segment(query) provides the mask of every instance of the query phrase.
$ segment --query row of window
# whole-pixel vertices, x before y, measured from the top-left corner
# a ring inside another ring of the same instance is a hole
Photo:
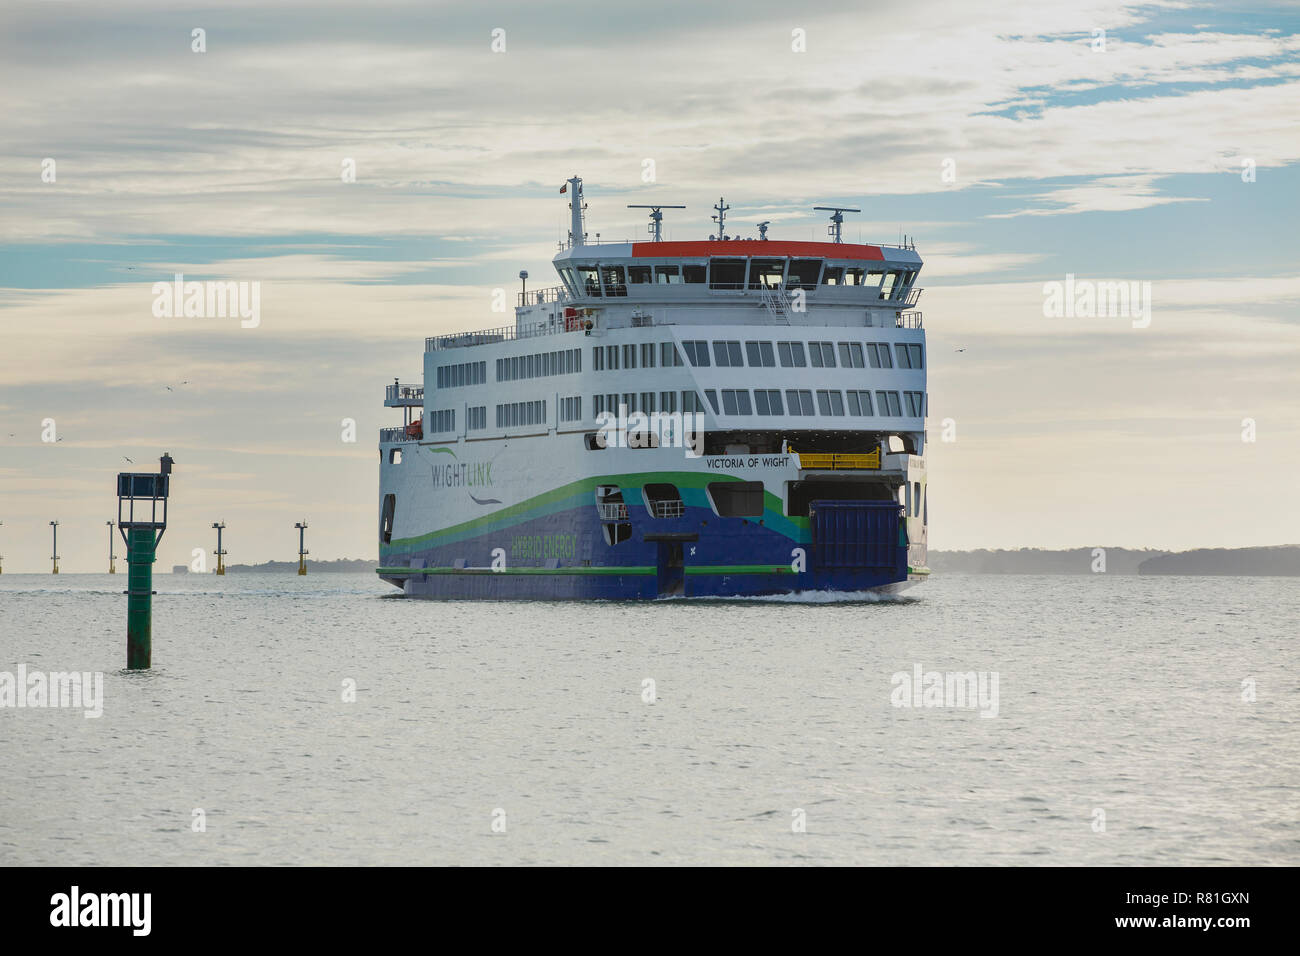
[[[486,361],[479,361],[452,365],[439,366],[436,371],[436,384],[438,388],[449,388],[481,384],[486,384]]]
[[[580,396],[561,398],[559,402],[560,410],[560,422],[566,422],[580,421],[582,417],[582,400]]]
[[[902,401],[898,391],[878,390],[873,407],[872,393],[868,390],[788,389],[784,391],[784,401],[781,389],[755,389],[751,392],[747,389],[724,389],[720,390],[706,389],[703,393],[714,413],[735,416],[806,416],[841,417],[902,416],[905,408],[907,417],[924,417],[924,392],[902,391]],[[593,414],[605,412],[617,414],[621,404],[627,413],[675,413],[678,409],[678,391],[600,394],[593,396]],[[680,391],[682,413],[704,412],[706,407],[695,390]]]
[[[455,409],[445,409],[443,410],[435,410],[430,412],[430,427],[432,432],[447,432],[455,430]]]
[[[496,375],[498,381],[509,381],[563,374],[578,373],[582,371],[582,356],[580,348],[501,358],[496,360]]]
[[[807,343],[792,341],[780,341],[776,343],[761,341],[745,341],[743,351],[739,340],[712,341],[712,363],[708,341],[692,340],[681,343],[691,366],[707,367],[712,364],[721,367],[776,367],[778,360],[781,367],[848,368],[894,368],[889,343],[871,343],[815,341]],[[897,367],[904,369],[923,369],[923,347],[919,344],[896,343],[893,349],[898,358]]]
[[[682,342],[682,348],[690,365],[698,367],[780,367],[849,368],[894,368],[889,343],[873,343],[814,341],[806,344],[798,341],[744,341],[724,340],[709,342],[701,339]],[[682,366],[684,361],[673,343],[663,342],[656,351],[655,343],[600,346],[593,348],[593,371]],[[499,382],[582,372],[582,353],[580,349],[563,350],[496,359],[496,375]],[[486,362],[481,361],[437,367],[437,388],[451,388],[486,383]],[[899,369],[923,369],[923,347],[919,344],[895,343],[893,352]]]
[[[820,286],[851,286],[874,289],[882,299],[903,300],[920,270],[871,268],[862,266],[826,264],[822,259],[757,258],[711,258],[707,264],[617,265],[601,263],[585,263],[561,268],[559,274],[571,293],[578,296],[607,297],[627,296],[627,285],[707,284],[709,288],[720,290],[755,290],[779,288],[812,290]]]
[[[498,404],[496,408],[496,426],[500,428],[546,424],[546,400]]]
[[[613,345],[593,348],[593,371],[626,369],[645,368],[654,368],[656,364],[656,356],[655,343],[639,343],[641,344]],[[663,363],[666,367],[682,364],[671,343],[661,343]]]
[[[486,406],[479,406],[475,407],[468,407],[466,411],[467,419],[467,430],[483,430],[487,428]]]

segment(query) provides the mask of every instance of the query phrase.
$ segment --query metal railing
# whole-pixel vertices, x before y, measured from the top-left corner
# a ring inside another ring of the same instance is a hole
[[[684,503],[679,499],[668,499],[664,500],[653,500],[649,501],[651,513],[657,518],[671,518],[684,516]]]
[[[566,328],[566,321],[562,316],[552,320],[519,326],[501,327],[483,330],[453,333],[426,338],[426,352],[499,343],[512,340],[557,334],[562,334],[568,331],[580,331],[580,326],[573,323],[567,323],[573,327]]]
[[[524,292],[517,293],[517,304],[521,307],[532,305],[564,302],[569,301],[573,298],[564,286],[553,286]]]
[[[880,469],[881,454],[879,448],[870,453],[796,453],[801,470],[831,470]]]
[[[900,328],[919,329],[923,327],[922,320],[923,313],[920,311],[907,311],[898,313],[896,318],[895,327]]]
[[[395,383],[386,386],[385,401],[392,402],[405,401],[422,404],[424,396],[424,385],[419,385]]]
[[[605,520],[628,520],[628,511],[626,503],[606,503],[598,502],[596,506],[600,517]]]
[[[380,428],[380,443],[416,441],[417,437],[408,435],[406,429],[403,425],[402,427],[384,428]]]

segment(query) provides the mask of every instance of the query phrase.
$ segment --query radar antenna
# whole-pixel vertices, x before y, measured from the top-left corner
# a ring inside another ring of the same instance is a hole
[[[716,238],[719,240],[726,240],[729,238],[725,233],[725,214],[731,207],[725,204],[725,200],[721,196],[719,202],[712,207],[717,210],[717,215],[711,217],[718,225],[718,234]]]
[[[828,228],[828,233],[836,244],[842,243],[841,236],[844,212],[861,213],[861,209],[849,207],[837,207],[815,206],[815,210],[832,212],[830,219],[831,224]]]
[[[650,221],[647,230],[652,236],[654,242],[662,242],[662,222],[663,218],[662,209],[685,209],[685,205],[628,205],[627,208],[639,208],[652,210],[649,215]]]
[[[766,240],[767,227],[769,226],[771,221],[758,222],[757,227],[759,230],[759,240]]]

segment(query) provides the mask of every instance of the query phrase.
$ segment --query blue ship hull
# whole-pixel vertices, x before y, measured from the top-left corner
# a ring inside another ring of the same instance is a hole
[[[542,600],[599,599],[624,600],[682,596],[721,598],[788,594],[811,591],[894,591],[921,579],[908,565],[908,550],[897,504],[890,502],[832,502],[818,508],[814,520],[772,522],[786,527],[768,527],[771,511],[763,518],[721,518],[709,508],[686,507],[681,518],[629,520],[631,537],[611,545],[603,523],[590,505],[562,510],[447,543],[413,541],[382,550],[379,574],[412,597],[438,599]]]

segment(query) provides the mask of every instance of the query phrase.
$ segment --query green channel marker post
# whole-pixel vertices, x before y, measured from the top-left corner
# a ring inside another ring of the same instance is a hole
[[[152,635],[152,567],[156,557],[156,548],[166,528],[169,481],[173,460],[167,453],[160,460],[160,473],[118,473],[118,527],[126,544],[128,564],[128,610],[127,669],[149,669],[151,665]],[[125,516],[122,509],[125,503],[128,507]]]

